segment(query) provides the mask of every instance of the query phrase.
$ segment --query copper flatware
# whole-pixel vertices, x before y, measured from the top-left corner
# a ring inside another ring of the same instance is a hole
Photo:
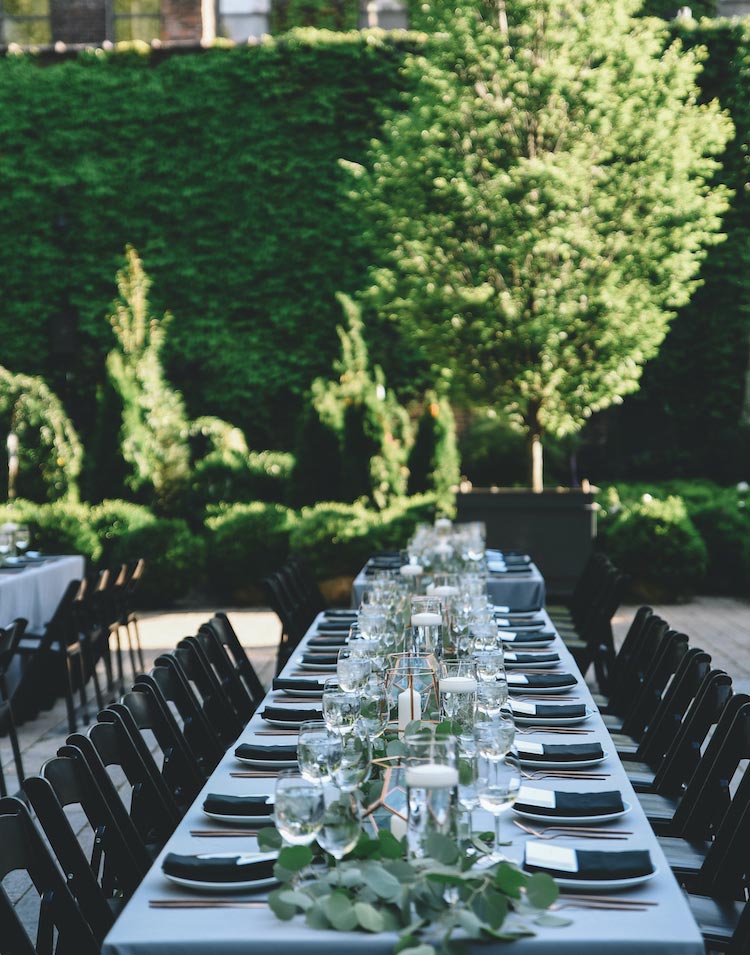
[[[169,899],[165,900],[149,900],[149,907],[156,909],[187,909],[194,908],[198,909],[223,908],[266,908],[269,904],[265,901],[256,900],[226,899],[182,900]]]
[[[283,736],[290,735],[299,736],[299,729],[290,729],[286,730],[282,729],[265,730],[261,729],[262,730],[256,730],[254,734],[256,736]]]
[[[234,771],[229,773],[231,778],[253,778],[262,779],[277,778],[279,775],[279,771],[260,772],[246,771]]]
[[[254,837],[258,835],[259,829],[228,829],[212,829],[204,830],[198,829],[190,830],[190,835],[194,837],[237,837],[250,836]]]

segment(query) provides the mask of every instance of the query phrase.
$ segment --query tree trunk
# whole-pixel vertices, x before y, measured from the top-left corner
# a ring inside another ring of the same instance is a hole
[[[531,484],[532,490],[536,493],[541,493],[543,490],[543,450],[540,432],[536,431],[531,433],[529,442],[531,467]]]

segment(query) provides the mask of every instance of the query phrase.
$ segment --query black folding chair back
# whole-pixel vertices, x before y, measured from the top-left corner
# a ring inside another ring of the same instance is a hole
[[[32,942],[3,887],[0,884],[0,950],[6,955],[99,955],[98,939],[94,935],[22,801],[13,797],[0,798],[0,881],[13,871],[26,871],[40,897],[40,906],[36,942]],[[56,945],[55,930],[58,934]]]
[[[226,748],[235,740],[245,726],[246,721],[241,719],[235,709],[231,698],[227,695],[200,642],[194,636],[180,641],[173,654],[180,663],[191,684],[195,686],[202,699],[204,712]],[[155,662],[160,663],[160,658]]]
[[[0,628],[0,729],[7,731],[10,740],[19,786],[24,781],[24,771],[13,710],[12,700],[8,690],[6,676],[7,670],[15,656],[27,623],[24,619],[18,618],[6,629]],[[8,796],[6,783],[2,768],[2,762],[0,758],[0,796]]]
[[[232,707],[240,723],[245,726],[257,708],[258,703],[251,696],[232,660],[212,628],[204,624],[195,636],[185,638],[180,644],[193,644],[199,647],[205,661],[214,673],[223,693]]]
[[[653,615],[652,609],[647,606],[641,606],[636,612],[621,646],[612,665],[611,681],[608,700],[605,709],[611,713],[621,713],[622,709],[618,702],[628,698],[630,691],[628,680],[632,660],[644,638],[644,633],[649,621]]]
[[[256,708],[264,698],[266,691],[226,614],[218,611],[201,629],[207,628],[211,631],[223,649],[227,657],[231,661],[233,668],[244,685]]]
[[[676,672],[688,649],[688,636],[671,630],[665,634],[660,644],[658,654],[646,676],[642,687],[631,710],[623,720],[622,732],[637,741],[641,739],[646,728],[654,717],[658,708],[667,685]]]

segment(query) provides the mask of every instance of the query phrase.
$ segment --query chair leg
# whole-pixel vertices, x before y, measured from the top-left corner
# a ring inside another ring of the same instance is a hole
[[[8,795],[6,783],[4,775],[2,768],[2,764],[0,759],[0,797],[5,797]]]
[[[104,662],[106,677],[106,683],[108,692],[113,692],[114,688],[114,679],[112,658],[112,654],[109,641],[109,633],[105,637],[102,633],[97,639],[102,642],[102,657]]]
[[[113,626],[110,630],[110,639],[114,636],[115,644],[115,653],[117,669],[117,681],[119,688],[121,694],[125,692],[125,688],[123,668],[122,648],[120,638],[119,627]]]
[[[79,649],[76,655],[79,665],[78,667],[80,675],[79,697],[82,715],[84,723],[88,723],[89,719],[88,712],[88,700],[86,690],[86,673],[83,655],[79,644]]]
[[[127,622],[129,628],[132,625],[135,642],[136,651],[138,656],[140,667],[140,672],[145,672],[145,665],[141,642],[137,617],[135,613],[131,613],[128,617]]]
[[[25,776],[17,733],[12,709],[9,702],[8,707],[8,734],[10,738],[11,745],[19,786],[23,783]]]
[[[70,659],[66,654],[62,659],[62,668],[64,672],[64,690],[69,732],[74,734],[77,730],[77,724],[73,699],[73,687],[70,663]]]
[[[132,673],[133,681],[135,681],[139,673],[136,661],[136,657],[135,653],[130,629],[126,623],[124,626],[124,630],[127,641],[127,647]],[[118,625],[118,629],[124,625]]]

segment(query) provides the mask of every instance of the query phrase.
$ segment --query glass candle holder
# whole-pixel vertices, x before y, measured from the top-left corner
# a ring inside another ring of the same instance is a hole
[[[459,770],[456,737],[426,737],[420,736],[405,739],[406,754],[403,758],[405,768],[404,775],[407,797],[407,850],[410,858],[417,859],[426,857],[429,837],[436,833],[457,839]]]
[[[442,653],[442,639],[444,615],[442,600],[437,597],[420,597],[411,597],[410,604],[410,620],[412,631],[412,651],[417,654],[432,653],[439,658]]]

